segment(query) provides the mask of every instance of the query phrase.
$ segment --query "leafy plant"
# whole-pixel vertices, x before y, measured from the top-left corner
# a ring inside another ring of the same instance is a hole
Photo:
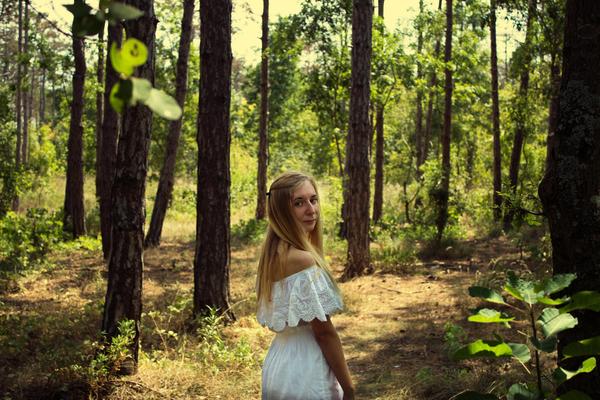
[[[115,111],[122,113],[125,106],[134,106],[138,103],[144,104],[161,117],[171,120],[178,120],[182,114],[182,110],[176,100],[161,90],[155,89],[150,81],[132,76],[136,67],[145,64],[148,58],[148,50],[145,44],[135,38],[126,38],[119,49],[114,42],[110,49],[109,56],[113,67],[120,75],[119,81],[110,90],[110,103]],[[64,5],[73,15],[72,33],[80,38],[89,35],[96,35],[103,30],[106,22],[113,25],[120,21],[136,19],[145,14],[141,11],[134,7],[110,0],[100,0],[99,9],[95,10],[84,2],[86,0],[74,0],[74,4]]]
[[[572,297],[552,298],[551,296],[567,288],[576,278],[576,274],[564,274],[556,275],[543,281],[529,281],[518,277],[510,270],[503,291],[518,302],[518,306],[508,303],[500,293],[486,287],[474,286],[469,288],[470,296],[482,299],[490,303],[509,308],[522,317],[519,321],[515,316],[490,308],[479,308],[467,320],[477,323],[498,324],[510,329],[512,322],[521,321],[529,325],[530,332],[525,343],[514,343],[507,341],[495,331],[493,340],[484,340],[480,339],[461,347],[453,353],[453,359],[460,360],[478,358],[514,358],[531,374],[526,366],[534,356],[536,384],[514,383],[505,395],[507,400],[540,400],[546,398],[550,393],[542,384],[543,375],[540,360],[541,353],[554,353],[557,348],[557,334],[566,330],[574,328],[579,321],[568,312],[581,309],[600,311],[600,293],[591,291],[576,292]],[[553,387],[557,387],[578,374],[591,372],[596,366],[596,360],[594,356],[600,354],[600,336],[569,344],[563,349],[563,359],[579,356],[593,356],[584,360],[576,371],[568,371],[558,366],[552,374]],[[455,400],[490,400],[499,399],[494,395],[468,391],[455,396]],[[560,399],[583,400],[591,399],[586,394],[576,391],[569,391]]]

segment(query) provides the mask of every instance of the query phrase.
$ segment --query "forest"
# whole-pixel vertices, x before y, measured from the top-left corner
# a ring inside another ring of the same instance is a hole
[[[268,224],[267,193],[274,178],[284,171],[303,171],[318,181],[325,258],[341,290],[345,311],[332,317],[342,342],[358,399],[421,400],[600,400],[600,393],[600,203],[600,3],[596,0],[411,0],[412,14],[392,25],[386,12],[404,2],[377,0],[296,0],[299,10],[288,15],[270,13],[269,0],[263,0],[252,21],[260,31],[257,62],[233,55],[232,40],[238,34],[231,16],[248,14],[250,0],[67,0],[73,3],[49,2],[68,11],[70,27],[66,28],[36,0],[0,0],[0,398],[8,399],[261,399],[261,367],[274,334],[257,321],[256,269]]]

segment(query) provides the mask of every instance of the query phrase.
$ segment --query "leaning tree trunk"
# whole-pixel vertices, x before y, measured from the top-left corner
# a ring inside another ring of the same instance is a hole
[[[155,203],[153,210],[149,229],[145,239],[145,247],[151,247],[158,246],[160,243],[163,225],[169,203],[172,197],[174,182],[177,153],[182,126],[183,118],[171,122],[167,141],[165,157],[160,176]],[[183,110],[184,107],[187,89],[188,62],[189,58],[190,44],[192,40],[192,28],[195,0],[185,0],[182,20],[178,59],[176,66],[176,77],[175,98]]]
[[[261,71],[261,82],[260,95],[261,99],[260,110],[259,137],[258,156],[257,191],[257,205],[255,215],[256,219],[264,219],[266,214],[267,169],[268,163],[268,107],[269,85],[269,72],[268,41],[269,29],[268,25],[269,19],[268,13],[269,9],[269,0],[263,0],[262,30]]]
[[[382,214],[383,202],[384,173],[383,169],[384,165],[384,107],[383,103],[380,99],[375,106],[376,108],[376,155],[374,195],[373,208],[373,223],[377,224],[381,218]],[[378,0],[378,16],[383,19],[384,15],[384,0]],[[383,29],[381,33],[383,34]]]
[[[66,180],[63,223],[63,229],[71,233],[74,239],[85,234],[84,189],[83,162],[83,128],[82,124],[83,112],[84,88],[86,69],[84,46],[84,39],[73,37],[73,50],[75,69],[72,80],[73,84],[73,95],[71,105],[71,116],[68,146]]]
[[[108,272],[108,285],[105,302],[102,329],[110,339],[118,334],[118,324],[124,320],[133,320],[135,324],[135,333],[133,342],[129,347],[132,357],[123,364],[120,372],[124,374],[136,373],[138,360],[142,298],[143,242],[144,236],[146,175],[148,167],[148,154],[152,124],[152,113],[146,106],[138,105],[126,108],[123,114],[122,129],[118,145],[116,171],[112,193],[112,247],[110,253]],[[124,23],[127,37],[134,37],[145,43],[148,49],[148,61],[138,68],[137,76],[154,82],[154,43],[157,20],[154,13],[153,0],[130,0],[126,3],[143,11],[145,16]]]
[[[101,150],[99,168],[96,173],[100,176],[100,221],[103,255],[105,260],[109,259],[112,240],[112,192],[115,173],[117,153],[117,144],[119,132],[119,116],[112,107],[106,106],[103,111],[102,126]],[[105,106],[110,104],[109,98],[110,90],[119,80],[119,75],[113,68],[109,57],[106,57],[104,102]],[[110,49],[113,43],[120,44],[122,35],[121,30],[121,26],[109,26],[108,31],[108,37],[106,49]]]
[[[452,91],[453,87],[452,76],[452,70],[449,64],[452,58],[452,25],[453,21],[452,8],[452,0],[446,0],[446,27],[445,50],[445,97],[444,120],[444,128],[441,142],[442,146],[442,177],[440,186],[435,195],[435,199],[438,206],[438,214],[436,219],[437,231],[437,241],[440,242],[447,222],[448,212],[449,185],[450,177],[450,145],[451,133],[452,111]]]
[[[490,0],[490,26],[491,48],[491,67],[492,89],[492,114],[493,136],[493,211],[494,221],[501,221],[502,211],[501,182],[501,155],[500,132],[500,115],[499,104],[498,81],[497,47],[496,36],[496,0]]]
[[[560,89],[560,97],[555,134],[549,138],[550,142],[547,169],[539,188],[539,193],[549,225],[551,235],[553,268],[554,274],[577,273],[577,278],[564,294],[568,295],[581,290],[597,290],[600,285],[600,203],[599,199],[600,183],[598,176],[600,169],[600,76],[597,69],[600,64],[600,3],[596,0],[567,0],[563,58],[563,70]],[[600,336],[600,313],[581,311],[576,313],[579,322],[576,328],[558,333],[558,352],[560,357],[566,345],[578,340]],[[559,387],[558,395],[574,389],[584,392],[593,399],[600,399],[600,371],[597,367],[592,373],[579,374]],[[585,357],[576,357],[560,363],[563,368],[570,370],[577,369]]]
[[[515,111],[516,125],[509,172],[510,191],[513,196],[516,195],[520,165],[521,154],[525,137],[528,117],[528,100],[529,78],[530,67],[532,56],[533,24],[537,4],[537,0],[528,0],[528,5],[527,26],[526,30],[524,59],[520,79],[520,84],[516,108]],[[515,212],[513,205],[509,202],[505,202],[506,209],[503,223],[505,232],[511,230]]]
[[[366,269],[370,269],[369,228],[370,181],[369,150],[369,143],[371,132],[369,117],[370,89],[370,74],[371,62],[373,5],[371,0],[353,0],[352,29],[352,64],[349,131],[346,150],[347,200],[347,235],[348,245],[347,262],[343,275],[343,279],[348,279],[362,274]]]
[[[200,47],[200,92],[197,130],[198,153],[197,227],[194,266],[194,316],[206,314],[210,308],[216,308],[229,319],[235,318],[229,304],[230,232],[230,144],[231,140],[230,125],[231,69],[232,62],[231,43],[231,19],[232,5],[231,0],[201,0],[200,9],[201,42]]]

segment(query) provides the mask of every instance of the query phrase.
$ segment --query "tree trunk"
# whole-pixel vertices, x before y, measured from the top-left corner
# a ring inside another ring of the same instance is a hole
[[[539,188],[539,193],[549,225],[553,250],[552,257],[554,274],[577,273],[577,278],[563,295],[569,295],[581,290],[597,290],[600,285],[599,263],[600,257],[600,204],[598,197],[600,182],[598,175],[600,168],[600,80],[598,69],[600,62],[600,42],[597,34],[600,30],[600,3],[596,0],[567,0],[563,58],[563,70],[560,89],[560,99],[555,133],[550,139],[548,167]],[[576,311],[575,315],[579,321],[577,327],[558,334],[558,353],[560,357],[566,345],[575,341],[600,336],[600,313],[589,311]],[[590,373],[580,374],[559,387],[558,395],[573,389],[581,390],[594,399],[600,398],[600,370],[596,369]],[[584,358],[576,357],[559,363],[563,368],[571,370],[578,368]]]
[[[369,121],[370,85],[370,71],[371,65],[373,5],[371,0],[353,0],[352,29],[352,64],[349,131],[346,150],[347,200],[347,235],[348,245],[347,262],[343,275],[344,280],[363,274],[366,269],[370,269],[369,232],[370,175],[369,156],[369,139],[371,127]]]
[[[198,161],[197,226],[194,266],[194,316],[206,314],[210,308],[216,308],[232,321],[235,317],[229,306],[230,232],[230,144],[231,138],[230,123],[231,69],[232,62],[231,43],[231,19],[232,5],[231,0],[201,0],[200,9],[201,42],[200,47],[200,90],[197,139],[199,152]]]
[[[549,145],[552,137],[556,132],[558,122],[557,117],[559,105],[560,81],[561,79],[558,53],[553,53],[551,56],[550,75],[551,91],[549,111],[548,128],[547,150],[546,169],[548,166],[548,157],[551,150]]]
[[[83,112],[84,87],[86,68],[84,46],[84,40],[73,36],[73,52],[75,67],[72,81],[73,83],[73,96],[71,104],[71,115],[68,145],[66,180],[64,208],[63,223],[63,230],[71,232],[74,239],[85,234],[84,187],[83,164],[83,128],[82,124]]]
[[[133,320],[135,324],[135,333],[133,342],[130,347],[132,358],[122,365],[121,374],[134,374],[137,369],[142,302],[143,247],[145,212],[144,201],[152,119],[152,112],[142,104],[124,109],[122,124],[122,130],[118,145],[116,170],[112,195],[112,247],[110,253],[108,272],[108,285],[105,303],[102,330],[111,338],[118,334],[118,324],[123,320]],[[130,0],[126,3],[133,6],[145,13],[142,17],[124,23],[127,37],[134,37],[145,43],[148,49],[148,59],[145,64],[137,68],[137,75],[154,83],[154,70],[155,34],[157,22],[154,12],[153,0]]]
[[[172,197],[174,183],[177,154],[182,125],[183,117],[179,119],[171,122],[166,147],[166,151],[163,166],[161,171],[157,193],[152,215],[149,229],[145,239],[145,247],[151,247],[158,246],[160,243],[163,225],[169,203]],[[195,0],[185,0],[184,2],[178,58],[176,66],[176,77],[175,98],[183,110],[184,107],[187,91],[188,73],[188,65],[190,46],[192,39],[192,28]]]
[[[28,89],[24,93],[21,88],[21,97],[23,113],[22,132],[22,145],[21,149],[22,153],[21,159],[25,167],[28,163],[29,133],[29,106]],[[23,78],[27,80],[29,69],[29,57],[28,53],[29,49],[29,2],[26,0],[24,3],[25,8],[24,13],[24,18],[23,49],[23,53],[26,57],[23,67]]]
[[[16,128],[16,138],[15,161],[15,173],[18,174],[21,169],[22,145],[22,74],[21,62],[22,50],[22,45],[23,37],[22,33],[23,23],[23,13],[22,4],[23,0],[18,0],[18,33],[17,56],[16,88],[15,100]],[[18,188],[16,188],[12,203],[12,209],[16,212],[19,208],[19,203]]]
[[[432,134],[433,112],[433,106],[437,83],[437,76],[434,65],[432,69],[429,81],[428,100],[425,128],[421,143],[422,147],[422,154],[421,165],[425,163],[427,160],[429,149],[429,144]],[[435,45],[434,56],[436,60],[439,56],[441,45],[441,40],[438,38]],[[442,0],[439,0],[438,6],[438,10],[442,11]]]
[[[100,202],[102,191],[102,174],[101,170],[102,148],[102,127],[104,112],[103,86],[104,84],[104,56],[105,52],[104,41],[104,29],[98,35],[98,54],[96,76],[97,81],[96,102],[96,127],[95,131],[96,135],[96,164],[95,162],[96,176],[95,182],[96,190],[96,197],[99,203]]]
[[[377,224],[381,218],[382,214],[383,202],[384,172],[383,170],[384,164],[384,104],[380,101],[375,105],[376,109],[376,155],[374,195],[373,208],[373,223]],[[378,16],[382,18],[384,17],[384,0],[378,0]]]
[[[421,88],[417,87],[416,104],[415,136],[416,173],[416,174],[419,181],[422,175],[421,168],[423,161],[423,114],[423,93]],[[423,50],[423,28],[420,23],[417,27],[418,31],[417,46],[417,56],[420,56]],[[417,66],[417,79],[422,79],[423,74],[421,61],[418,58],[416,62]],[[423,0],[419,0],[419,13],[422,14],[424,10]]]
[[[262,30],[261,71],[261,86],[260,90],[261,102],[259,132],[258,164],[257,185],[257,196],[256,219],[264,219],[266,214],[266,201],[267,181],[268,151],[268,120],[269,72],[268,67],[269,63],[268,50],[268,41],[269,29],[268,25],[269,19],[268,13],[269,9],[269,0],[263,0]]]
[[[441,142],[442,146],[442,177],[440,187],[436,194],[436,201],[438,204],[438,215],[436,219],[437,231],[437,241],[440,242],[447,222],[448,212],[449,185],[450,177],[450,147],[451,133],[452,111],[452,94],[453,88],[452,71],[449,65],[452,58],[452,25],[453,21],[452,8],[452,0],[446,0],[446,27],[445,50],[445,96],[444,119],[444,128]]]
[[[118,81],[119,75],[113,68],[109,57],[106,57],[104,103],[105,104],[102,122],[102,139],[101,137],[102,150],[100,156],[100,169],[98,173],[100,177],[100,220],[103,255],[105,260],[109,260],[112,240],[112,192],[115,172],[117,153],[117,145],[119,134],[119,116],[110,105],[109,98],[110,90]],[[107,53],[113,43],[120,44],[122,35],[121,30],[121,26],[109,26],[108,31],[108,38],[106,47]]]
[[[496,222],[501,221],[502,213],[501,180],[501,154],[500,131],[500,118],[499,101],[497,51],[496,32],[496,0],[490,0],[490,26],[491,48],[491,67],[492,89],[492,114],[493,136],[493,215]]]
[[[46,74],[46,68],[42,66],[41,72],[42,74],[40,79],[39,102],[39,123],[41,127],[45,122],[45,116],[46,98],[45,94]],[[40,137],[37,138],[40,139]]]
[[[528,101],[529,75],[532,52],[531,46],[533,38],[533,22],[537,4],[537,0],[528,0],[528,7],[527,24],[525,42],[525,54],[520,79],[520,83],[516,111],[516,126],[509,171],[510,191],[512,195],[516,195],[516,191],[520,166],[520,161],[523,145],[525,138],[528,116],[527,115]],[[514,217],[515,211],[510,202],[505,202],[506,209],[503,222],[505,231],[511,230]]]

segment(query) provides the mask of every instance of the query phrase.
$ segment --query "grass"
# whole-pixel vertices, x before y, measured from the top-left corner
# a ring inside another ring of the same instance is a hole
[[[484,362],[453,363],[448,359],[445,340],[448,320],[462,328],[470,337],[490,335],[485,329],[464,322],[469,309],[478,305],[466,295],[466,288],[477,282],[494,282],[501,268],[530,268],[518,262],[520,249],[503,237],[484,240],[455,240],[442,258],[425,260],[420,257],[420,249],[427,243],[383,235],[371,245],[376,273],[340,284],[347,311],[332,318],[341,338],[360,399],[429,400],[447,399],[464,389],[484,390],[502,385],[511,375],[520,374],[518,370],[503,364],[488,365]],[[237,210],[232,221],[240,233],[231,251],[231,303],[238,320],[225,327],[213,318],[196,327],[190,323],[192,293],[195,219],[189,197],[190,186],[180,185],[172,208],[166,216],[162,246],[146,251],[143,291],[143,317],[141,323],[141,349],[138,373],[133,376],[117,378],[107,392],[95,396],[110,399],[258,399],[260,395],[260,368],[273,334],[256,323],[254,285],[259,246],[255,236],[260,228],[244,225],[253,215],[252,205]],[[0,295],[0,398],[21,399],[49,398],[87,398],[89,376],[82,376],[74,366],[86,368],[97,355],[94,343],[98,341],[106,282],[106,271],[97,239],[87,239],[81,243],[67,244],[54,251],[43,269],[33,271],[19,279],[15,292]],[[345,243],[334,236],[335,208],[324,210],[329,232],[326,238],[327,257],[336,276],[341,274],[345,260]],[[23,205],[60,208],[60,188],[65,186],[60,179],[52,179],[47,189],[23,197]],[[86,180],[86,202],[93,201],[93,178]],[[156,187],[153,182],[148,187],[147,206],[150,211]],[[333,194],[335,185],[324,184],[323,197]]]

